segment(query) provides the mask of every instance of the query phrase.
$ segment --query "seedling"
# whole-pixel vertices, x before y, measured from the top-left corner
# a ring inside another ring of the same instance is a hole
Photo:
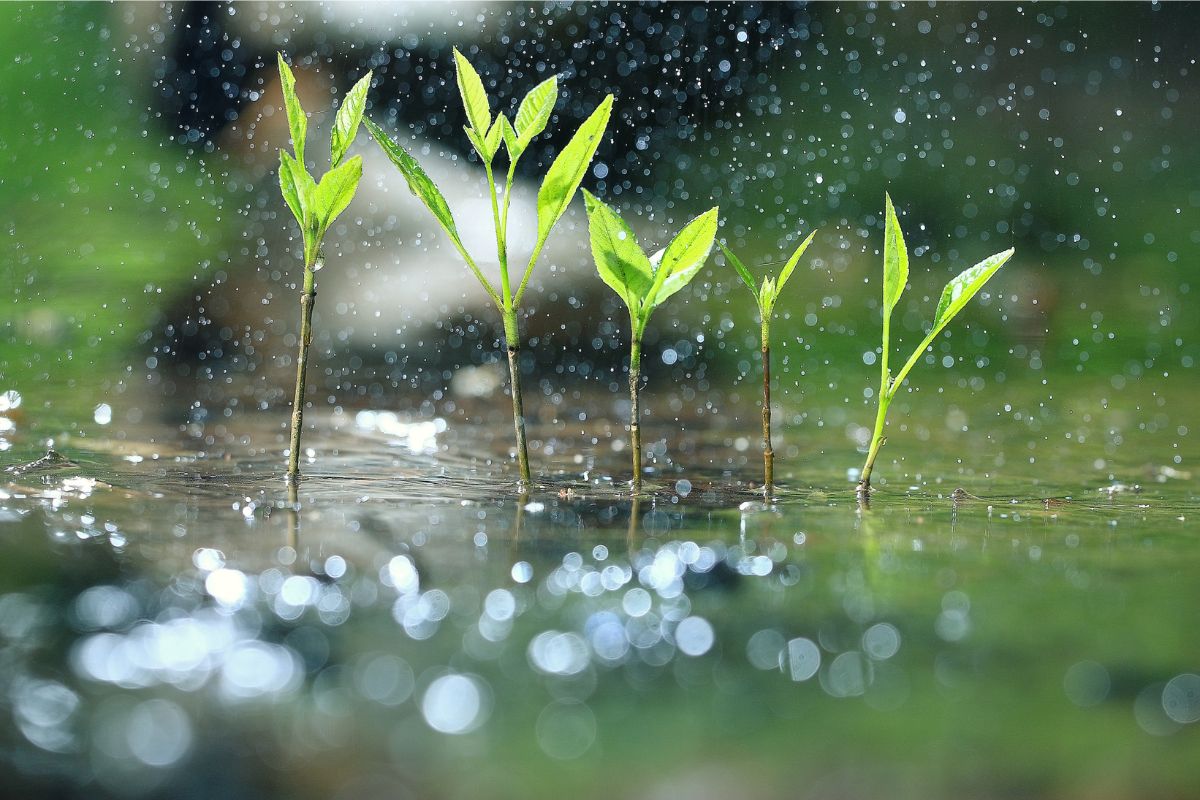
[[[289,484],[294,486],[299,480],[299,460],[308,356],[312,338],[311,319],[316,292],[315,276],[324,264],[323,239],[331,224],[346,208],[355,194],[362,172],[361,156],[345,159],[346,153],[357,132],[364,110],[366,95],[372,76],[370,71],[349,91],[336,114],[331,140],[331,168],[317,182],[308,171],[305,161],[307,119],[295,91],[295,77],[280,53],[278,63],[284,101],[292,141],[293,153],[281,148],[279,177],[282,196],[302,229],[304,278],[301,300],[302,315],[287,476]]]
[[[957,275],[944,288],[928,334],[896,375],[892,377],[888,364],[890,348],[890,317],[904,290],[908,276],[908,254],[891,198],[885,194],[886,206],[884,254],[883,321],[880,388],[878,394],[878,409],[873,435],[857,489],[860,498],[869,499],[871,474],[880,448],[886,440],[884,429],[888,408],[908,374],[940,333],[992,277],[1015,254],[1012,248],[993,255]]]
[[[784,286],[791,276],[804,253],[815,235],[815,230],[797,247],[777,277],[765,276],[759,286],[743,262],[723,243],[718,243],[725,256],[743,282],[755,297],[760,317],[760,338],[763,372],[762,429],[764,469],[763,499],[771,500],[774,493],[773,464],[774,460],[771,428],[770,327],[774,307]]]
[[[404,177],[410,190],[429,210],[496,307],[502,319],[510,373],[517,455],[521,482],[526,485],[531,482],[520,381],[518,313],[529,279],[550,233],[571,202],[600,143],[610,116],[614,96],[608,95],[581,126],[549,167],[537,196],[537,239],[518,287],[514,293],[509,274],[508,219],[513,182],[518,160],[535,138],[545,130],[558,97],[557,78],[553,76],[532,89],[520,103],[513,123],[501,112],[493,117],[482,79],[464,56],[455,48],[458,87],[469,123],[465,133],[484,164],[491,204],[500,272],[500,287],[493,287],[464,246],[447,201],[414,158],[373,122],[365,120],[369,132]],[[498,194],[493,165],[502,142],[508,153],[508,169],[502,194]]]
[[[641,344],[646,325],[653,310],[690,282],[708,258],[716,236],[718,208],[713,208],[692,220],[680,231],[666,248],[647,258],[633,232],[615,211],[585,190],[585,204],[588,215],[591,249],[601,279],[619,295],[629,310],[631,325],[631,344],[629,374],[629,385],[631,404],[630,433],[633,464],[632,488],[635,494],[641,490],[642,460],[639,401]]]

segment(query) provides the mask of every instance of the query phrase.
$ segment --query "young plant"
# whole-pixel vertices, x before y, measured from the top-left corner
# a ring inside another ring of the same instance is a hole
[[[708,258],[715,240],[718,211],[716,206],[692,220],[680,231],[666,248],[647,258],[633,232],[614,210],[585,190],[584,195],[588,217],[591,249],[601,279],[619,295],[628,308],[631,325],[631,344],[629,374],[629,386],[631,402],[630,434],[633,463],[632,487],[635,494],[641,490],[642,460],[639,401],[641,344],[646,325],[654,309],[689,283]]]
[[[508,218],[515,171],[519,158],[546,127],[558,97],[557,78],[553,76],[532,89],[521,102],[512,123],[501,111],[493,118],[482,79],[465,57],[455,48],[458,87],[469,123],[464,131],[482,161],[488,183],[500,273],[499,288],[492,286],[465,247],[446,199],[414,158],[372,121],[365,121],[369,132],[404,177],[410,190],[430,211],[476,279],[480,282],[502,317],[510,373],[517,455],[521,482],[526,485],[531,482],[520,380],[518,316],[522,299],[534,267],[552,229],[568,207],[598,148],[610,116],[614,96],[608,95],[588,117],[549,167],[537,196],[537,239],[515,293],[509,279]],[[508,168],[502,193],[498,193],[493,164],[503,142],[508,154]]]
[[[774,460],[771,431],[770,325],[775,304],[783,288],[815,235],[815,230],[798,246],[776,278],[770,276],[764,277],[760,285],[756,286],[754,278],[742,261],[723,243],[718,243],[725,256],[743,282],[755,297],[760,317],[760,337],[763,373],[762,428],[764,471],[763,499],[771,500],[774,493],[773,464]]]
[[[873,435],[857,488],[860,497],[869,498],[871,474],[880,448],[886,440],[884,429],[887,411],[899,388],[911,370],[941,332],[1015,252],[1012,248],[993,255],[957,275],[943,289],[929,332],[894,378],[888,367],[890,348],[890,317],[904,290],[908,276],[908,253],[891,198],[885,194],[886,208],[884,253],[883,322],[880,388],[878,394],[878,409]]]
[[[280,53],[278,67],[293,149],[293,153],[281,148],[279,175],[280,187],[284,199],[302,231],[304,275],[301,302],[302,314],[287,475],[288,483],[294,486],[299,480],[299,458],[308,356],[312,338],[311,319],[316,292],[315,273],[323,267],[323,239],[331,224],[346,208],[355,194],[362,172],[361,156],[345,159],[347,150],[355,137],[361,120],[372,75],[369,71],[347,94],[335,117],[331,140],[331,168],[317,181],[308,171],[305,161],[307,119],[295,91],[295,77]]]

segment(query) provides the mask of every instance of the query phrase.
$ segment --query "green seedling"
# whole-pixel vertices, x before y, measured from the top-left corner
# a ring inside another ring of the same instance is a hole
[[[878,409],[873,435],[857,488],[860,498],[869,498],[871,474],[880,448],[885,442],[884,430],[887,411],[898,390],[912,369],[937,337],[951,321],[1014,254],[1011,248],[991,256],[953,278],[944,288],[928,334],[893,378],[888,366],[890,349],[890,318],[905,288],[908,277],[908,253],[891,198],[885,194],[886,203],[883,298],[883,322],[880,388],[878,394]]]
[[[546,127],[558,97],[557,77],[552,77],[533,88],[522,101],[512,122],[500,111],[493,118],[482,79],[458,49],[454,49],[458,86],[469,123],[465,133],[484,164],[492,210],[500,272],[500,287],[492,286],[463,244],[447,201],[414,158],[373,122],[366,120],[369,132],[404,177],[410,190],[430,211],[476,279],[480,282],[502,317],[510,373],[517,455],[521,482],[527,486],[531,482],[520,381],[518,316],[522,299],[535,266],[552,229],[568,207],[597,150],[609,120],[614,96],[608,95],[579,128],[550,166],[537,195],[537,238],[517,290],[513,290],[509,275],[508,218],[514,175],[519,158]],[[503,143],[509,162],[502,195],[498,192],[493,165]]]
[[[631,344],[629,374],[629,385],[631,404],[630,433],[633,464],[632,488],[635,493],[641,490],[642,458],[639,403],[641,344],[646,325],[653,311],[692,280],[706,261],[713,247],[717,228],[718,207],[713,208],[690,221],[675,237],[666,248],[649,257],[642,250],[633,232],[615,211],[585,190],[585,204],[588,215],[591,250],[601,279],[620,296],[628,308],[631,325]]]
[[[331,140],[331,168],[317,182],[308,171],[305,161],[307,119],[295,91],[295,77],[280,53],[278,67],[293,149],[290,154],[285,148],[280,151],[279,181],[283,197],[302,231],[304,276],[301,298],[302,317],[287,474],[288,483],[295,486],[299,479],[299,460],[308,356],[312,338],[311,319],[316,294],[315,273],[324,266],[323,239],[331,224],[346,208],[355,194],[362,172],[361,156],[345,158],[348,148],[355,137],[363,114],[367,92],[372,77],[370,71],[349,91],[336,114]]]
[[[757,286],[753,276],[743,262],[723,243],[718,243],[726,258],[756,299],[760,320],[760,338],[763,372],[762,429],[764,470],[763,499],[771,500],[774,493],[774,453],[772,444],[771,421],[770,325],[775,305],[783,289],[815,235],[815,230],[797,247],[777,277],[767,276]]]

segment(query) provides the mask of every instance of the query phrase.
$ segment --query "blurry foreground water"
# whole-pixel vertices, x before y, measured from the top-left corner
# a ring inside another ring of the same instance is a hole
[[[633,507],[622,486],[627,460],[613,397],[562,401],[531,430],[545,481],[525,497],[513,492],[505,403],[443,415],[351,410],[314,415],[299,513],[288,507],[281,478],[285,413],[240,413],[203,424],[128,423],[103,405],[87,420],[16,406],[1,416],[4,464],[34,462],[51,442],[59,456],[0,474],[0,794],[11,797],[312,798],[1196,797],[1200,735],[1200,560],[1196,479],[1179,463],[1190,411],[1126,393],[1121,411],[1110,409],[1096,385],[1062,393],[1016,386],[964,408],[938,398],[896,412],[872,509],[857,509],[847,471],[861,462],[848,428],[831,424],[786,426],[778,444],[784,488],[777,508],[765,508],[748,490],[758,473],[752,419],[659,407],[646,428],[656,456],[655,495]]]

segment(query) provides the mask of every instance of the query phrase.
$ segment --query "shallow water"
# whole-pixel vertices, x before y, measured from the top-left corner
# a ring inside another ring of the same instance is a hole
[[[646,427],[649,442],[662,435],[650,496],[633,505],[622,482],[625,457],[607,398],[587,398],[583,422],[565,412],[531,429],[544,479],[524,497],[513,490],[503,403],[430,417],[348,409],[310,415],[309,460],[296,511],[280,481],[284,415],[248,412],[210,423],[168,424],[173,413],[118,427],[24,412],[4,432],[5,464],[33,461],[52,443],[70,462],[3,475],[0,586],[0,740],[12,795],[207,797],[964,797],[1196,797],[1200,651],[1191,610],[1200,606],[1200,551],[1195,547],[1196,481],[1175,461],[1187,422],[1160,411],[1141,420],[1099,406],[1091,386],[1054,398],[1040,385],[965,406],[959,393],[898,406],[871,509],[857,507],[847,469],[858,464],[853,427],[810,423],[780,429],[781,498],[773,508],[755,500],[754,417],[683,415],[681,436],[667,408]],[[831,402],[819,417],[839,418]]]

